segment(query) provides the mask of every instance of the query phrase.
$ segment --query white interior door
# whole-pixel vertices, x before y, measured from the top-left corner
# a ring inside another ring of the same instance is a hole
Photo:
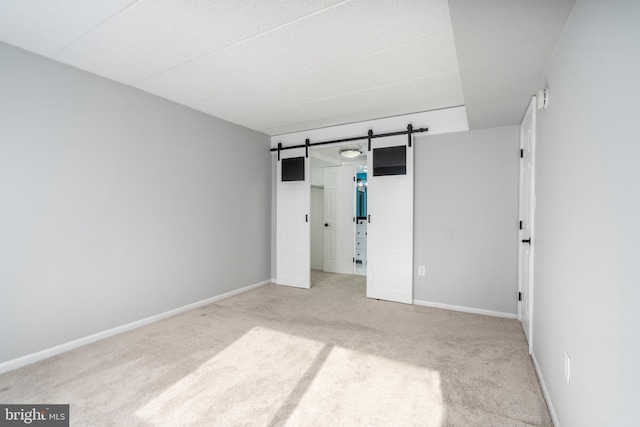
[[[305,148],[286,150],[280,152],[281,160],[277,162],[277,241],[276,284],[305,288],[310,288],[310,167],[309,158],[305,156]],[[284,167],[284,178],[283,175],[283,163],[288,163]],[[303,169],[301,174],[300,163]],[[289,181],[292,177],[296,179]]]
[[[532,324],[533,308],[533,262],[534,242],[533,238],[534,226],[535,196],[535,168],[535,123],[536,97],[534,96],[523,119],[520,129],[520,146],[521,150],[520,171],[520,196],[519,215],[520,221],[519,244],[519,266],[518,283],[519,293],[518,314],[531,351],[533,334]]]
[[[355,174],[353,165],[341,165],[343,166],[325,168],[324,185],[324,271],[337,273],[354,274],[355,240]]]
[[[413,285],[413,142],[409,148],[407,134],[392,137],[378,138],[371,140],[371,150],[368,154],[368,207],[367,242],[367,297],[412,304]],[[400,157],[404,157],[405,165],[404,172],[396,165]],[[390,151],[393,146],[397,149]],[[391,160],[385,160],[388,156]]]
[[[313,185],[313,168],[312,170],[311,198],[310,205],[310,240],[311,244],[310,257],[310,265],[312,270],[317,270],[322,271],[324,267],[324,189]]]

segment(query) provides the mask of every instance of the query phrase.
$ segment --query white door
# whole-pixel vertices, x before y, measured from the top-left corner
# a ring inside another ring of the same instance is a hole
[[[338,273],[353,274],[354,270],[355,244],[355,177],[353,165],[345,165],[325,168],[324,187],[324,271]]]
[[[285,285],[309,289],[310,287],[310,165],[309,158],[305,156],[305,148],[281,151],[277,167],[277,242],[277,259],[276,284]]]
[[[367,297],[412,304],[413,278],[413,144],[409,148],[407,134],[392,137],[376,138],[371,141],[371,150],[368,154],[368,212],[367,237]],[[398,165],[398,161],[405,161],[404,170]]]
[[[518,313],[531,352],[532,344],[533,286],[533,261],[534,243],[533,236],[534,232],[535,188],[534,184],[535,170],[535,123],[536,97],[534,96],[523,119],[520,129],[520,146],[521,150],[520,171],[520,193],[519,216],[520,220],[519,245],[519,265],[518,284],[519,294]]]

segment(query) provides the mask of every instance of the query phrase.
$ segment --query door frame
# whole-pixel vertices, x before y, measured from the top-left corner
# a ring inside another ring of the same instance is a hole
[[[334,164],[322,166],[323,172],[326,167],[338,167],[346,165],[352,165],[354,168],[354,175],[355,173],[355,168],[359,165],[366,165],[369,153],[366,150],[366,142],[355,142],[357,143],[346,141],[348,142],[336,142],[331,144],[331,146],[337,148],[338,150],[345,147],[361,146],[362,155],[354,159],[344,159],[336,160],[332,158],[314,153],[316,149],[326,148],[321,145],[313,146],[313,145],[309,147],[309,169],[311,172],[311,162],[314,157],[325,162]],[[353,235],[354,257],[355,255],[355,224],[354,222]],[[350,274],[355,274],[355,262],[352,271]],[[355,202],[355,181],[353,195]],[[323,248],[323,259],[325,254],[326,248]],[[355,216],[355,205],[354,203],[353,214]],[[323,181],[323,191],[325,184]],[[324,239],[324,232],[323,234],[323,241]],[[311,240],[309,243],[311,247]]]

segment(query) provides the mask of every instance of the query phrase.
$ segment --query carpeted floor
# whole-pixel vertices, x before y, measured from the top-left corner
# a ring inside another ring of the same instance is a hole
[[[222,426],[245,425],[270,426],[380,426],[403,425],[438,426],[552,426],[551,420],[528,352],[521,326],[518,321],[366,299],[364,277],[313,272],[311,290],[268,285],[1,375],[0,403],[70,403],[71,426]]]

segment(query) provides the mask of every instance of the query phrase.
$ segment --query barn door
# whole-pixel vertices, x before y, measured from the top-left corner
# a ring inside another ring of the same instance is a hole
[[[310,289],[310,163],[304,148],[281,151],[277,167],[277,239],[276,243],[277,259],[276,284],[291,286]]]
[[[403,135],[371,139],[371,150],[368,154],[368,212],[367,237],[367,297],[412,304],[413,279],[413,149],[412,136]]]

